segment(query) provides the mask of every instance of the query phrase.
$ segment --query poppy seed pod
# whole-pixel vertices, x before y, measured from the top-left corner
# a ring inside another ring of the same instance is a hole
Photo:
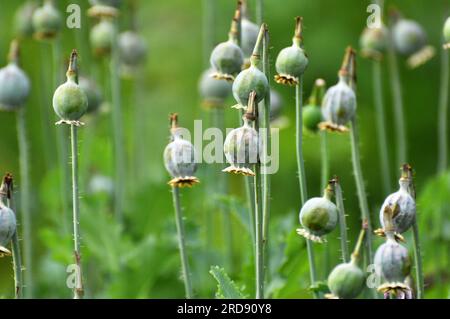
[[[399,182],[401,188],[396,192],[388,196],[385,200],[381,208],[380,213],[380,222],[383,228],[385,228],[384,217],[384,213],[387,206],[394,212],[392,220],[394,227],[395,232],[399,233],[403,233],[409,229],[412,225],[415,220],[416,214],[416,205],[415,201],[409,193],[408,190],[409,181],[401,178]]]
[[[213,69],[208,69],[202,73],[199,83],[199,92],[201,96],[203,105],[208,108],[213,107],[219,107],[223,106],[225,100],[230,94],[232,90],[232,84],[229,82],[224,80],[220,80],[213,77],[214,71]]]
[[[86,112],[87,113],[92,113],[98,110],[103,100],[101,91],[99,89],[94,81],[85,77],[80,77],[79,80],[79,85],[86,95],[87,99],[88,105]]]
[[[112,49],[115,33],[115,27],[113,23],[110,19],[104,18],[91,29],[90,34],[90,42],[95,55],[100,56],[104,56],[109,55]]]
[[[20,6],[16,12],[14,19],[14,25],[16,34],[21,37],[30,37],[34,34],[34,29],[32,19],[34,13],[37,8],[37,5],[35,1],[29,0]]]
[[[30,82],[27,75],[24,72],[18,65],[18,41],[13,41],[11,45],[10,54],[10,63],[5,67],[0,69],[0,110],[12,111],[16,110],[24,105],[30,93]]]
[[[238,104],[234,107],[239,108],[245,108],[248,103],[250,93],[253,91],[256,93],[255,99],[255,103],[258,103],[264,99],[269,89],[269,85],[268,80],[265,74],[257,68],[253,61],[251,65],[248,69],[246,69],[240,72],[233,83],[232,89],[233,95]]]
[[[258,25],[250,21],[247,17],[243,17],[241,21],[241,46],[244,56],[248,58],[252,55],[254,46],[255,46],[258,35],[260,29]]]
[[[448,49],[450,46],[450,17],[448,18],[447,18],[444,24],[443,30],[444,42],[445,40],[444,48]]]
[[[376,59],[380,59],[383,53],[386,51],[388,38],[388,30],[383,26],[379,28],[365,28],[360,38],[360,44],[362,55],[371,58]]]
[[[320,107],[324,95],[325,87],[325,81],[322,79],[316,79],[311,95],[309,98],[308,103],[302,110],[303,127],[310,132],[314,133],[318,131],[319,125],[322,121],[322,112]]]
[[[242,66],[244,62],[243,52],[238,45],[231,40],[218,44],[213,50],[211,54],[210,61],[211,65],[215,71],[214,77],[220,79],[224,79],[231,82],[234,80],[234,75],[241,71]]]
[[[14,212],[0,201],[0,255],[10,255],[11,253],[6,247],[11,240],[16,230],[16,218]]]
[[[53,96],[53,107],[55,112],[62,120],[70,123],[73,122],[77,122],[85,113],[88,107],[88,100],[86,95],[82,88],[78,84],[77,56],[77,52],[74,50],[71,55],[69,67],[67,73],[67,81],[56,89]]]
[[[140,35],[133,31],[127,31],[120,34],[118,40],[118,47],[120,55],[121,60],[126,66],[135,67],[143,63],[145,60],[147,53],[147,48],[146,44],[144,40]]]
[[[354,261],[347,263],[343,263],[336,266],[331,272],[328,277],[328,286],[333,295],[339,298],[344,299],[349,299],[356,298],[360,294],[364,287],[365,281],[365,277],[364,273],[357,265]]]
[[[405,247],[398,243],[390,236],[385,243],[380,246],[377,250],[374,258],[374,262],[376,267],[377,272],[385,278],[388,282],[392,283],[403,282],[410,272],[411,264],[409,256],[408,251]]]
[[[328,89],[323,99],[322,106],[322,115],[324,119],[329,125],[330,129],[332,127],[337,130],[345,130],[344,126],[355,116],[356,108],[356,96],[354,92],[346,82],[345,77],[341,75],[337,84]]]
[[[178,119],[176,114],[172,114],[170,118],[171,122],[171,126],[172,141],[166,147],[164,151],[164,162],[166,169],[172,177],[169,184],[174,187],[183,187],[187,186],[189,187],[199,182],[198,178],[194,176],[197,166],[195,159],[195,149],[192,143],[182,138],[182,130],[179,128],[177,123]]]
[[[38,39],[53,39],[60,31],[62,27],[63,23],[63,19],[60,13],[54,4],[52,0],[46,0],[42,7],[36,9],[33,15],[32,20],[34,31],[34,36]]]
[[[276,82],[281,84],[294,85],[298,84],[300,78],[305,71],[308,65],[308,59],[306,54],[302,47],[302,19],[299,17],[297,17],[296,22],[295,36],[294,37],[292,46],[282,49],[278,55],[276,61],[276,70],[278,74],[275,77]]]
[[[298,229],[297,233],[312,241],[321,242],[325,241],[321,237],[329,233],[335,229],[338,221],[338,210],[335,204],[330,200],[332,191],[329,185],[325,190],[323,197],[317,197],[309,199],[303,206],[300,211],[299,218],[300,222],[304,229]]]
[[[392,31],[393,41],[396,49],[400,54],[408,56],[415,53],[426,45],[427,41],[427,37],[425,32],[421,26],[416,22],[412,20],[403,19],[399,19],[393,26]]]

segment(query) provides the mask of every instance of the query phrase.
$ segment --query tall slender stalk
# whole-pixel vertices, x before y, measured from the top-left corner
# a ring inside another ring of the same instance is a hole
[[[376,121],[377,127],[378,143],[379,159],[383,190],[385,194],[391,193],[391,175],[389,165],[389,159],[387,143],[386,130],[385,123],[386,123],[383,99],[382,79],[381,74],[381,62],[374,60],[372,63],[373,89],[374,100]]]
[[[74,252],[76,264],[78,268],[76,272],[76,287],[74,287],[74,299],[82,299],[84,294],[82,274],[81,251],[81,243],[79,221],[79,208],[78,169],[78,145],[77,126],[73,124],[70,125],[71,139],[71,147],[72,181],[72,195],[73,217],[73,225],[74,247]]]
[[[264,298],[264,259],[263,236],[263,229],[261,191],[261,166],[259,162],[255,166],[254,188],[255,210],[255,249],[256,261],[255,266],[256,274],[256,299],[260,299]]]
[[[347,230],[345,210],[343,199],[343,195],[341,187],[339,181],[336,176],[334,179],[334,189],[336,200],[337,207],[339,212],[340,236],[341,250],[343,262],[348,262],[350,259],[350,255],[348,246],[347,235]]]
[[[20,248],[18,230],[18,226],[12,238],[12,257],[13,261],[14,281],[14,287],[15,299],[23,299],[23,290],[22,267],[22,261]],[[4,177],[0,192],[2,197],[6,197],[7,206],[17,215],[16,207],[14,199],[13,177],[9,173]]]
[[[448,161],[447,160],[447,133],[448,135],[447,128],[448,99],[449,81],[449,57],[447,49],[441,49],[441,63],[440,94],[439,98],[438,119],[438,163],[437,167],[438,173],[443,173],[447,168]]]
[[[260,25],[263,23],[264,17],[264,0],[257,0],[256,5],[256,22],[259,26]]]
[[[324,130],[319,133],[320,134],[321,154],[321,189],[325,189],[328,182],[328,179],[330,175],[329,170],[329,162],[328,151],[327,132]]]
[[[123,220],[124,195],[125,167],[125,160],[124,143],[121,102],[121,85],[119,73],[119,65],[118,38],[118,22],[116,18],[114,21],[114,34],[112,48],[111,52],[110,69],[111,80],[112,116],[114,150],[115,184],[114,182],[115,213],[116,217],[121,223]]]
[[[398,62],[393,43],[391,31],[389,32],[388,47],[387,53],[390,77],[391,91],[393,102],[395,126],[396,130],[397,154],[397,164],[399,165],[407,161],[407,141],[405,121],[403,101],[402,92],[402,88],[400,78]]]
[[[303,140],[302,133],[303,122],[302,117],[303,95],[303,76],[299,76],[298,83],[295,88],[296,102],[296,142],[297,164],[298,174],[300,189],[301,205],[303,206],[306,201],[308,197],[307,193],[306,176],[304,165],[302,144]],[[315,262],[314,249],[312,241],[306,238],[307,251],[310,270],[310,277],[311,285],[315,284],[317,280],[317,274]],[[314,294],[317,299],[318,295],[315,291]]]
[[[27,270],[26,274],[28,289],[30,288],[29,283],[33,279],[31,271],[32,267],[29,268],[30,263],[32,264],[33,241],[31,237],[32,224],[30,198],[30,179],[29,162],[30,164],[28,142],[26,131],[26,127],[25,108],[22,107],[17,113],[17,128],[19,152],[19,162],[21,182],[21,191],[20,200],[21,218],[23,230],[23,235],[25,239],[24,243],[25,259],[27,263]],[[18,238],[13,239],[13,253],[15,244],[19,250],[19,244],[14,242],[14,240],[18,240]],[[20,251],[17,252],[19,258],[18,263],[21,264],[20,255]],[[22,274],[20,270],[20,279],[21,281]],[[22,295],[21,286],[20,289],[20,296]],[[18,237],[16,231],[15,237]]]
[[[183,220],[181,207],[180,202],[179,189],[176,185],[172,187],[173,202],[175,213],[176,224],[178,237],[178,241],[180,256],[182,267],[182,272],[185,288],[185,292],[186,298],[191,299],[193,296],[193,292],[192,288],[191,277],[187,255],[186,250],[184,224]]]

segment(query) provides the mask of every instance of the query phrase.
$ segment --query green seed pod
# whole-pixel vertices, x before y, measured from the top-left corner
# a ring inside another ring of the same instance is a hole
[[[214,71],[213,69],[208,69],[202,73],[199,83],[199,91],[202,98],[202,102],[204,106],[208,108],[213,107],[222,107],[226,99],[230,94],[232,90],[232,84],[229,82],[224,80],[220,80],[213,77]]]
[[[119,8],[122,4],[122,0],[89,0],[89,3],[94,6],[94,5],[111,6],[109,7]]]
[[[18,65],[18,41],[13,41],[11,45],[10,54],[10,63],[5,67],[0,69],[0,110],[8,111],[12,111],[16,110],[24,105],[30,93],[30,82],[28,77]]]
[[[346,82],[344,76],[340,76],[338,84],[334,85],[328,89],[324,97],[322,104],[322,113],[324,120],[333,125],[337,127],[343,126],[347,124],[355,115],[356,109],[356,97],[354,92]]]
[[[298,230],[299,234],[311,240],[319,242],[322,242],[321,236],[328,234],[335,229],[338,221],[338,210],[335,204],[330,200],[331,194],[331,190],[327,187],[323,197],[317,197],[309,199],[302,207],[299,216],[300,223],[305,229]]]
[[[145,61],[147,53],[147,46],[144,39],[140,35],[133,31],[127,31],[120,34],[118,40],[118,47],[122,63],[128,66],[132,67],[136,67],[140,65]]]
[[[315,133],[319,130],[319,125],[323,120],[322,116],[322,112],[320,106],[322,102],[324,94],[326,82],[322,79],[316,79],[311,95],[308,100],[308,103],[302,110],[303,127],[310,132]]]
[[[399,180],[400,187],[399,191],[389,195],[385,200],[381,208],[380,213],[380,222],[383,228],[385,228],[384,217],[384,213],[387,207],[395,212],[392,221],[394,226],[394,230],[398,233],[403,233],[409,229],[412,225],[415,220],[416,214],[416,205],[415,201],[409,193],[408,190],[408,181],[402,178]]]
[[[399,19],[394,25],[392,29],[392,33],[393,41],[395,47],[398,52],[403,55],[409,56],[417,52],[424,47],[427,43],[427,37],[425,32],[421,26],[416,22],[412,20],[403,19]]]
[[[238,108],[244,108],[248,103],[249,96],[252,91],[256,92],[256,97],[255,102],[258,103],[263,100],[269,89],[269,85],[268,80],[265,74],[256,67],[253,63],[249,68],[242,71],[238,75],[233,83],[232,89],[234,98],[238,103]]]
[[[14,23],[15,31],[18,36],[26,38],[31,37],[34,33],[34,29],[32,19],[35,11],[38,7],[35,1],[29,0],[21,5],[16,12],[14,19]]]
[[[177,114],[172,114],[170,118],[172,127],[171,130],[172,138],[172,142],[167,145],[164,151],[164,162],[166,169],[172,177],[172,180],[168,183],[172,186],[179,187],[191,186],[199,182],[197,178],[194,175],[197,168],[197,164],[195,161],[195,148],[190,142],[182,138],[182,131],[178,126],[178,119]]]
[[[67,73],[67,81],[56,89],[53,96],[53,108],[57,115],[64,121],[70,122],[77,121],[84,115],[88,107],[88,100],[86,95],[77,82],[78,78],[77,71],[77,53],[74,49],[71,56],[70,63]]]
[[[362,270],[358,267],[356,263],[352,261],[353,262],[339,264],[333,269],[329,275],[328,280],[328,286],[333,295],[339,298],[344,299],[349,299],[356,298],[360,294],[364,287],[365,281],[365,276]]]
[[[308,65],[308,59],[306,54],[302,47],[302,19],[299,17],[297,17],[296,22],[295,36],[294,37],[292,46],[282,49],[278,55],[276,61],[276,70],[278,74],[275,77],[276,82],[281,84],[294,85],[298,84],[300,78],[305,71]]]
[[[444,48],[448,48],[450,43],[450,17],[446,19],[443,29],[443,33],[445,44],[444,43]]]
[[[102,93],[93,80],[84,77],[80,77],[79,80],[79,86],[83,91],[86,95],[88,103],[88,107],[86,111],[86,113],[92,113],[98,110],[103,101]]]
[[[10,251],[6,248],[11,240],[16,230],[16,218],[14,212],[0,201],[0,255],[4,254],[9,255]]]
[[[362,54],[365,56],[376,59],[379,59],[386,50],[387,49],[388,33],[387,29],[383,26],[380,28],[365,28],[360,38],[360,45]]]
[[[210,61],[212,67],[216,72],[215,77],[219,79],[224,79],[230,81],[230,82],[234,80],[234,75],[241,71],[242,66],[244,62],[243,52],[238,45],[230,40],[225,42],[218,44],[213,50],[211,54]]]
[[[247,17],[243,17],[241,21],[241,47],[245,57],[249,58],[252,54],[255,46],[258,35],[260,29],[258,25],[250,21]]]
[[[61,14],[55,6],[52,0],[46,0],[43,6],[35,10],[32,19],[33,27],[35,32],[34,36],[38,39],[53,39],[60,31],[63,25],[63,19]]]
[[[388,238],[386,242],[379,247],[376,252],[374,260],[377,272],[385,278],[389,282],[393,283],[398,282],[402,283],[409,274],[411,269],[411,264],[409,256],[408,251],[405,247],[396,242],[393,238]]]
[[[113,23],[110,19],[103,19],[91,29],[90,36],[90,43],[95,55],[100,56],[106,56],[110,54],[112,49],[115,33],[115,27]]]
[[[270,91],[270,103],[271,101],[270,110],[270,120],[272,121],[278,118],[281,114],[283,106],[283,100],[280,94],[276,91],[272,89]]]

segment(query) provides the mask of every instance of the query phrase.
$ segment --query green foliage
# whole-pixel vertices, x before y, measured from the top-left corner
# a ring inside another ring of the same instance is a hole
[[[226,273],[224,269],[217,266],[212,266],[210,270],[210,274],[214,277],[218,284],[217,287],[216,298],[223,299],[243,299],[244,297],[242,290],[238,288],[236,284],[232,281]]]

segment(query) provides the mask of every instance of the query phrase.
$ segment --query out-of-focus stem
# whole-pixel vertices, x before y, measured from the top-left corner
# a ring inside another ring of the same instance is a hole
[[[438,173],[443,173],[447,168],[447,148],[448,150],[447,141],[447,125],[448,101],[449,79],[449,60],[448,51],[444,48],[441,52],[441,65],[440,94],[439,98],[438,119]]]

